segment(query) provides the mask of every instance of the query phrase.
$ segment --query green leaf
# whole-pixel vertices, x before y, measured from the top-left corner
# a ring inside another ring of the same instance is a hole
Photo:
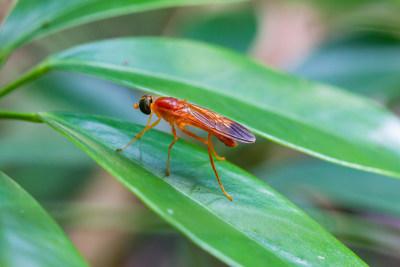
[[[28,75],[34,76],[44,69],[58,69],[86,73],[155,94],[177,97],[210,109],[245,125],[258,134],[277,142],[320,158],[350,167],[396,177],[400,177],[400,122],[397,117],[384,108],[367,99],[330,86],[295,78],[267,68],[237,53],[196,42],[175,39],[155,38],[126,38],[99,42],[78,46],[51,57]],[[3,92],[11,91],[9,86]]]
[[[389,223],[383,218],[376,217],[368,218],[368,216],[358,216],[347,212],[327,211],[306,208],[305,211],[313,218],[323,226],[331,233],[336,236],[355,251],[359,251],[359,254],[368,265],[373,266],[386,266],[390,264],[386,262],[392,262],[394,257],[397,261],[400,257],[400,244],[398,227]]]
[[[222,192],[211,168],[207,152],[184,141],[178,140],[171,153],[171,175],[166,177],[166,164],[168,148],[173,139],[170,135],[154,130],[149,131],[139,140],[122,152],[115,151],[115,147],[122,147],[144,128],[126,121],[76,114],[54,113],[41,113],[40,116],[45,122],[70,139],[124,184],[154,211],[198,245],[229,265],[261,266],[267,263],[272,266],[291,265],[319,265],[356,266],[364,264],[355,255],[300,210],[265,184],[246,172],[226,161],[216,161],[216,167],[225,187],[235,200],[229,201]]]
[[[297,204],[300,202],[311,202],[320,196],[342,207],[358,211],[385,214],[400,217],[400,181],[375,174],[362,172],[339,166],[322,162],[310,161],[299,161],[297,162],[285,162],[278,165],[264,167],[255,171],[256,175],[267,182],[275,189]]]
[[[257,33],[257,24],[255,11],[252,5],[234,11],[228,9],[221,11],[216,14],[211,14],[204,12],[190,16],[186,16],[182,19],[174,23],[173,36],[189,39],[201,41],[218,45],[244,53],[250,49]]]
[[[304,63],[297,67],[294,73],[300,76],[327,83],[347,89],[360,94],[375,98],[384,103],[394,104],[400,100],[400,63],[400,46],[397,39],[375,34],[359,35],[351,36],[326,44],[308,58]]]
[[[111,0],[70,0],[66,1],[60,0],[19,0],[3,24],[0,33],[0,62],[10,53],[16,48],[37,38],[62,29],[93,21],[125,14],[175,6],[184,6],[200,4],[217,3],[226,3],[243,1],[245,0]]]
[[[13,181],[8,177],[4,173],[0,172],[0,266],[5,266],[9,267],[16,266],[88,266],[84,260],[56,223],[37,202]]]

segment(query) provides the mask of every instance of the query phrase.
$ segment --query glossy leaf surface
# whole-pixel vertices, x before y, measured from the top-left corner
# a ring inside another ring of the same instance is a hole
[[[210,109],[247,126],[257,134],[320,158],[351,167],[391,176],[400,177],[400,121],[396,116],[374,102],[362,97],[333,87],[296,78],[270,69],[243,56],[224,49],[195,42],[175,39],[155,38],[125,38],[92,43],[70,49],[48,59],[42,66],[52,69],[58,69],[86,73],[155,94],[177,97]]]
[[[400,71],[400,47],[397,39],[383,36],[370,34],[365,36],[350,36],[341,39],[335,42],[328,43],[315,52],[304,62],[294,70],[295,74],[306,78],[316,80],[334,85],[376,99],[385,104],[392,104],[397,103],[400,99],[400,77],[398,74]]]
[[[300,210],[261,181],[226,161],[216,161],[216,167],[226,189],[235,200],[229,201],[222,192],[211,168],[207,152],[184,141],[178,140],[171,153],[171,175],[166,177],[166,163],[168,147],[173,139],[170,135],[154,130],[148,131],[142,138],[122,152],[115,151],[115,147],[121,147],[130,141],[144,127],[123,121],[100,117],[61,113],[41,113],[41,117],[45,122],[70,139],[118,179],[153,210],[198,245],[229,265],[261,266],[267,263],[274,266],[288,265],[349,265],[356,266],[364,264],[356,256]]]
[[[0,171],[0,266],[8,266],[6,267],[19,266],[88,266],[85,261],[57,224],[37,202],[33,198],[11,179]]]
[[[309,161],[286,162],[277,166],[270,166],[265,169],[260,169],[256,172],[257,176],[265,181],[285,196],[295,203],[314,201],[320,196],[329,201],[344,208],[376,214],[384,214],[397,217],[400,217],[400,181],[375,174],[358,171],[328,163],[311,160]]]
[[[61,29],[105,18],[131,13],[176,6],[183,6],[199,4],[237,2],[241,0],[138,0],[70,0],[66,1],[60,0],[19,0],[5,21],[0,29],[0,61],[16,48],[39,37]]]

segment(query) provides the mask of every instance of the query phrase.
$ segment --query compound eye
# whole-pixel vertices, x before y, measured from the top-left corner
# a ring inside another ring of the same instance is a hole
[[[139,103],[139,107],[142,113],[149,115],[151,112],[151,110],[152,96],[148,95],[146,95],[141,98]]]

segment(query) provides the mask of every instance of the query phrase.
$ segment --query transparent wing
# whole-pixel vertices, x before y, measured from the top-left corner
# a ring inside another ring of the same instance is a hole
[[[248,129],[241,125],[219,114],[209,110],[202,107],[191,104],[185,103],[187,106],[187,112],[189,113],[200,122],[209,128],[211,128],[214,132],[230,138],[240,142],[247,143],[252,143],[255,141],[255,137]]]

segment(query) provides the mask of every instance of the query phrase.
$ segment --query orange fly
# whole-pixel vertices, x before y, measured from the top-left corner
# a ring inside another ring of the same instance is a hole
[[[213,135],[229,147],[234,147],[238,145],[235,141],[246,143],[251,143],[255,142],[255,136],[247,129],[243,126],[235,122],[216,113],[199,106],[195,105],[170,97],[164,97],[158,98],[153,104],[153,97],[150,95],[144,95],[140,100],[139,105],[135,104],[134,108],[139,109],[145,114],[150,116],[146,127],[130,142],[124,148],[118,148],[115,150],[120,151],[126,148],[137,139],[143,136],[146,131],[154,127],[160,122],[162,118],[168,122],[172,128],[172,133],[175,140],[170,144],[168,153],[167,168],[167,175],[169,175],[169,161],[171,149],[178,139],[176,134],[175,125],[184,133],[206,144],[208,148],[209,156],[211,165],[214,171],[219,184],[226,196],[231,200],[231,198],[222,185],[219,176],[215,167],[211,151],[221,161],[226,159],[217,155],[213,147],[211,140],[211,135]],[[185,129],[186,124],[208,132],[208,141]],[[151,119],[153,112],[158,118],[154,123],[150,125]]]

